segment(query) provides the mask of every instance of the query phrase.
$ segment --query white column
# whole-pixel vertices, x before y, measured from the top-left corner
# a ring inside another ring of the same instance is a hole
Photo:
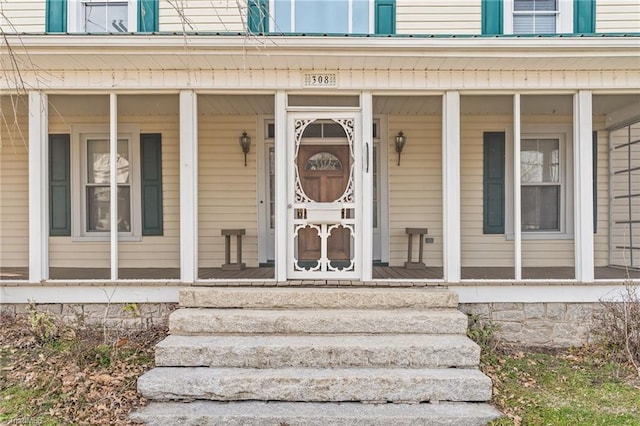
[[[455,283],[460,281],[461,275],[460,198],[460,96],[458,91],[447,91],[443,97],[442,153],[443,169],[443,244],[444,276],[445,282]]]
[[[48,242],[49,222],[48,189],[48,96],[41,92],[31,91],[29,95],[29,151],[28,155],[29,195],[29,282],[37,283],[48,279]]]
[[[356,214],[361,216],[361,230],[356,229],[356,235],[360,234],[362,251],[361,262],[361,281],[372,281],[373,259],[373,109],[371,92],[363,92],[361,96],[362,116],[361,120],[362,124],[362,195],[361,205],[362,207]]]
[[[275,97],[275,203],[275,280],[280,281],[287,281],[287,268],[288,256],[287,251],[289,230],[287,217],[289,213],[287,206],[288,169],[287,142],[286,95],[285,91],[277,91]]]
[[[594,282],[594,272],[593,203],[593,183],[592,120],[592,92],[585,90],[580,90],[574,97],[574,123],[573,127],[574,141],[574,217],[575,279],[580,282]]]
[[[110,254],[111,280],[118,280],[118,199],[117,190],[118,186],[117,171],[118,120],[117,109],[117,95],[111,92],[110,97]]]
[[[521,221],[521,165],[520,161],[521,141],[521,111],[520,94],[515,94],[513,100],[513,161],[514,177],[513,196],[514,202],[513,207],[514,239],[515,252],[514,255],[515,280],[522,280],[522,244]]]
[[[198,160],[198,121],[197,94],[191,90],[185,90],[180,92],[179,98],[180,118],[180,255],[181,281],[187,283],[194,283],[198,276]]]

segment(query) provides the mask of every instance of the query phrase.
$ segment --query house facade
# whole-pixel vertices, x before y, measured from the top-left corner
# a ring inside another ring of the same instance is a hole
[[[592,304],[640,278],[640,171],[640,6],[635,0],[474,0],[417,2],[408,0],[91,1],[37,0],[0,3],[2,40],[0,87],[0,295],[6,305],[31,301],[60,304],[176,302],[178,288],[191,285],[321,285],[406,286],[445,285],[455,289],[468,308],[500,318],[499,309],[523,320],[534,307],[544,319],[560,304],[566,320],[574,304]]]

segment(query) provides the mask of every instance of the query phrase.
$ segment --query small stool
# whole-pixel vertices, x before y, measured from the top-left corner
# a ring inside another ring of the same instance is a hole
[[[428,233],[428,228],[406,228],[406,232],[408,235],[408,252],[407,261],[404,265],[406,269],[417,269],[419,270],[427,268],[423,260],[424,235]],[[412,262],[413,236],[415,235],[419,235],[419,257],[418,262]]]
[[[242,261],[242,237],[245,233],[245,229],[221,229],[221,235],[225,236],[225,264],[222,265],[222,270],[244,270],[246,266]],[[231,236],[237,236],[237,245],[236,249],[237,253],[237,262],[232,264],[230,260],[231,254]]]

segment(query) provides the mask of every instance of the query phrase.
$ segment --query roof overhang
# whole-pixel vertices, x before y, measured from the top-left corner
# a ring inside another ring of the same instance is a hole
[[[6,35],[0,46],[0,65],[4,71],[20,68],[50,71],[132,70],[148,71],[187,70],[351,70],[428,71],[432,70],[549,71],[640,70],[640,35],[620,37],[535,37],[524,38],[454,37],[447,38],[290,36],[195,35],[168,34],[90,35],[22,34],[18,35]]]

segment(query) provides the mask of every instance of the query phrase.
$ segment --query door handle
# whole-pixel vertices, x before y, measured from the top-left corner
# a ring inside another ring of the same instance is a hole
[[[369,165],[370,161],[369,156],[369,144],[368,141],[365,145],[366,153],[366,173],[369,173]]]

